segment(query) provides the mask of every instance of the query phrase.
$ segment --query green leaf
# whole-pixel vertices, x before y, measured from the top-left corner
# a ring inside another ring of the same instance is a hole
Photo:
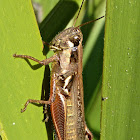
[[[116,0],[112,1],[108,0],[107,3],[105,31],[105,42],[104,55],[103,76],[103,80],[102,97],[107,99],[102,102],[102,108],[101,131],[101,140],[138,140],[140,137],[139,129],[140,131],[140,118],[139,120],[140,113],[139,109],[140,103],[139,99],[140,97],[139,93],[140,89],[140,73],[139,75],[140,67],[140,55],[139,46],[140,42],[139,39],[140,35],[138,27],[140,23],[138,0],[133,1],[129,0],[118,1]]]
[[[30,98],[36,99],[40,99],[41,93],[41,88],[44,70],[41,68],[37,70],[33,69],[27,64],[25,60],[19,59],[14,59],[13,56],[14,53],[23,54],[27,54],[35,57],[41,59],[45,59],[42,54],[42,43],[40,35],[32,7],[31,1],[21,1],[23,0],[16,1],[13,0],[9,1],[0,1],[0,35],[1,39],[0,43],[1,49],[0,62],[1,66],[0,73],[0,80],[1,82],[0,87],[1,91],[0,98],[0,108],[1,112],[0,117],[0,134],[3,140],[8,139],[13,139],[11,140],[18,139],[22,140],[29,139],[46,139],[47,134],[46,129],[44,124],[41,120],[43,119],[42,109],[32,105],[29,105],[29,107],[25,113],[21,114],[20,110],[23,108],[25,101]],[[34,62],[31,64],[35,64]]]

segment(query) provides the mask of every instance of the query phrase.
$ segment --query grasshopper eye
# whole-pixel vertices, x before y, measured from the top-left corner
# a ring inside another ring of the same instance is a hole
[[[73,44],[74,42],[74,47],[76,47],[80,44],[80,40],[79,36],[74,36],[73,42],[74,40]]]
[[[72,37],[70,40],[74,45],[74,47],[77,47],[80,43],[80,37],[76,35],[77,36]]]

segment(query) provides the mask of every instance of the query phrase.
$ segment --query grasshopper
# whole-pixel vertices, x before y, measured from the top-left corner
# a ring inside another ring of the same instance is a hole
[[[21,111],[21,113],[25,111],[29,103],[36,103],[50,105],[52,119],[55,127],[56,133],[56,139],[61,140],[83,140],[87,139],[91,140],[93,139],[93,135],[92,134],[88,128],[85,122],[84,109],[84,103],[83,86],[82,69],[82,65],[83,49],[82,44],[83,36],[80,27],[94,21],[90,21],[88,22],[83,24],[79,26],[75,27],[74,26],[61,31],[58,35],[57,34],[49,44],[49,48],[54,51],[54,55],[51,57],[41,61],[33,57],[26,55],[20,55],[14,54],[13,57],[17,58],[25,58],[33,60],[42,65],[47,65],[51,62],[52,62],[52,66],[50,86],[50,96],[48,101],[42,100],[36,100],[30,99],[26,102],[24,107]],[[84,0],[83,0],[77,17],[75,20],[74,25],[79,15],[81,8],[83,4]],[[95,20],[97,20],[102,18],[105,16],[103,16]]]

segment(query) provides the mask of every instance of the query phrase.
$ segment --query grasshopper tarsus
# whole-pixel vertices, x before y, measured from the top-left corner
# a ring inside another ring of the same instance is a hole
[[[21,113],[23,113],[26,109],[29,103],[31,103],[31,99],[29,99],[25,104],[23,109],[21,109]]]
[[[12,55],[14,56],[12,57],[16,57],[16,53]]]
[[[21,108],[21,113],[22,113],[26,110],[25,106],[22,110]]]

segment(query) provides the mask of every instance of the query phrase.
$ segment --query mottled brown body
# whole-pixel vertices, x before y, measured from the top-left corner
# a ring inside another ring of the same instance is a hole
[[[60,43],[62,48],[66,48],[65,51],[60,52],[56,52],[57,56],[60,58],[60,62],[55,62],[52,67],[52,74],[51,81],[56,82],[50,84],[55,85],[54,89],[51,90],[51,92],[55,92],[53,91],[56,90],[58,94],[56,96],[55,100],[51,105],[51,109],[53,121],[55,125],[56,131],[60,140],[85,140],[85,136],[86,132],[85,127],[84,108],[83,95],[83,91],[82,70],[82,42],[83,38],[82,34],[80,30],[73,27],[70,28],[65,30],[58,35],[51,43],[56,42],[62,40],[58,44]],[[68,77],[71,77],[71,82],[70,80],[67,84],[67,88],[68,92],[61,88],[63,88]],[[69,46],[69,42],[71,42],[75,45],[73,45],[74,49],[70,47]],[[63,75],[63,79],[61,79],[62,74]],[[58,80],[53,80],[53,79],[57,79]],[[66,42],[68,43],[66,46]],[[75,40],[73,39],[76,38]]]

